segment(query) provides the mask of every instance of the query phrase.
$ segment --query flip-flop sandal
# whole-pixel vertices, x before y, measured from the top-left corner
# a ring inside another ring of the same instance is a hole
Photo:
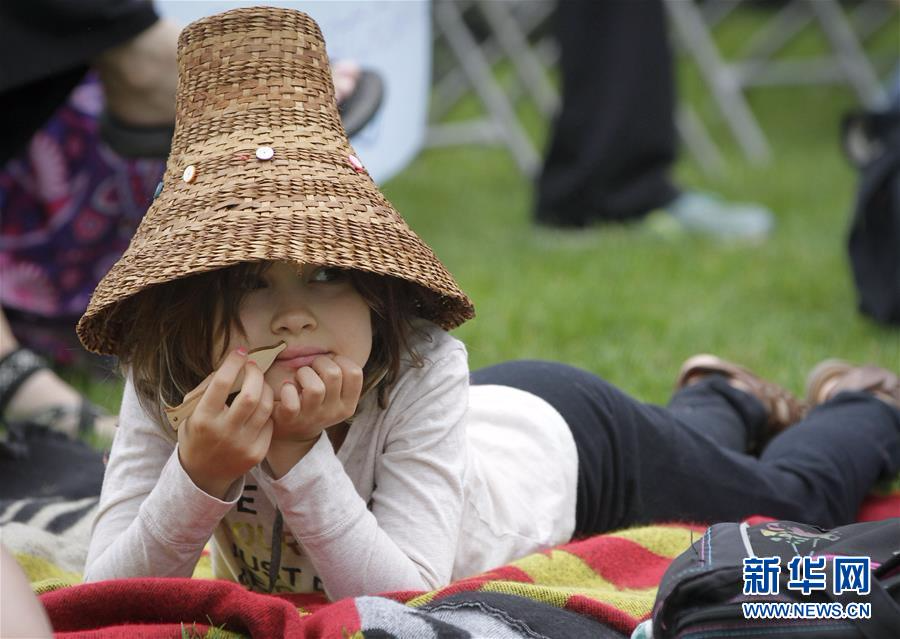
[[[371,121],[378,111],[383,101],[384,95],[384,84],[380,75],[372,70],[362,70],[352,93],[338,104],[338,108],[346,134],[349,138],[360,131]]]
[[[38,355],[26,348],[18,348],[0,359],[0,422],[8,427],[11,421],[6,415],[6,409],[18,390],[29,377],[40,370],[49,368],[47,362]],[[108,413],[85,398],[84,397],[78,406],[52,406],[34,415],[16,421],[45,426],[54,430],[61,431],[60,425],[73,422],[77,425],[76,431],[79,436],[94,432],[97,421],[101,418],[108,416]]]

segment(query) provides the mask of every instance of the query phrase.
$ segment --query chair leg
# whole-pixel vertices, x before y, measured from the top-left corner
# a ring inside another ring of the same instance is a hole
[[[695,60],[724,118],[728,124],[746,157],[752,162],[759,163],[767,161],[771,155],[769,145],[763,132],[743,96],[742,88],[734,71],[721,57],[715,44],[712,39],[694,2],[679,0],[666,0],[664,4],[680,37],[681,42]]]
[[[540,159],[535,147],[521,126],[512,105],[494,79],[491,68],[485,59],[475,39],[465,25],[459,10],[453,0],[444,0],[435,3],[434,10],[435,23],[447,42],[469,80],[477,96],[487,110],[493,123],[497,127],[520,170],[529,177],[536,175],[540,165]]]
[[[833,47],[835,56],[843,69],[847,83],[853,87],[861,101],[868,107],[873,107],[886,104],[887,96],[843,12],[835,0],[808,0],[808,4],[817,17],[822,26],[823,30]]]
[[[514,18],[505,3],[492,0],[482,0],[479,4],[491,28],[495,33],[508,58],[516,70],[520,79],[544,117],[551,117],[559,105],[559,95],[547,77],[546,71],[522,32],[516,27]]]

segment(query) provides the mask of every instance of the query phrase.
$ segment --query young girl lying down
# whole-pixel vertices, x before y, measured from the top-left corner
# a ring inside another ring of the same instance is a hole
[[[176,134],[163,185],[126,254],[101,282],[78,329],[87,348],[119,356],[128,379],[86,567],[86,580],[147,576],[188,576],[211,538],[214,574],[262,591],[324,591],[333,598],[395,590],[430,589],[579,536],[659,520],[729,521],[757,513],[831,526],[849,522],[876,479],[900,471],[900,380],[887,370],[828,361],[811,374],[808,414],[788,392],[723,359],[700,355],[685,362],[667,408],[640,403],[586,371],[555,363],[515,361],[470,373],[464,344],[446,332],[473,316],[473,306],[431,250],[413,233],[370,179],[342,133],[321,36],[310,17],[284,8],[236,9],[187,26],[179,43],[180,78]]]

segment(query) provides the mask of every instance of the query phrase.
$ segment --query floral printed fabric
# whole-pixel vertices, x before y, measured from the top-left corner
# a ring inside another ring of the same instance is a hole
[[[49,321],[70,350],[75,322],[83,312],[97,283],[124,251],[149,204],[164,167],[163,160],[127,160],[118,156],[99,139],[97,119],[103,105],[102,90],[96,78],[89,74],[39,132],[33,136],[26,150],[0,169],[0,305],[12,315],[19,313]],[[40,339],[37,330],[23,331],[12,316],[11,322],[18,338],[33,348],[38,340],[37,349],[59,360],[64,358],[62,346],[47,341],[46,330]]]

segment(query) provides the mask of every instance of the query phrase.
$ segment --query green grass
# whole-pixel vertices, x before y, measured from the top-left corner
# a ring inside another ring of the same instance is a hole
[[[717,115],[694,69],[683,61],[679,66],[680,92],[701,114],[726,155],[727,165],[721,176],[705,176],[685,153],[674,171],[681,185],[720,193],[728,198],[762,202],[776,213],[778,227],[773,237],[762,245],[723,245],[697,238],[665,239],[639,229],[601,228],[563,234],[536,230],[530,223],[532,188],[503,149],[467,147],[426,151],[383,188],[388,197],[448,267],[475,303],[478,317],[454,332],[468,344],[473,369],[513,358],[542,358],[567,362],[593,371],[646,401],[665,402],[680,363],[692,353],[710,351],[743,364],[800,392],[806,372],[820,359],[836,356],[900,369],[900,331],[881,328],[858,315],[844,247],[857,177],[842,157],[838,139],[838,120],[856,101],[848,89],[837,87],[760,88],[752,92],[749,100],[773,147],[774,160],[766,166],[751,166],[741,156]],[[734,51],[767,14],[747,9],[730,18],[719,31],[722,50]],[[874,55],[897,58],[899,28],[896,18],[866,45]],[[822,42],[810,33],[788,52],[792,55],[820,51]],[[535,140],[544,140],[547,126],[531,110],[522,109]],[[118,386],[91,387],[90,394],[114,408]],[[457,106],[453,119],[478,111],[471,98]]]
[[[823,357],[836,356],[900,368],[900,333],[878,327],[858,315],[844,245],[857,177],[841,156],[837,125],[843,112],[854,105],[854,95],[840,87],[759,88],[751,93],[750,102],[772,145],[774,160],[766,166],[752,166],[741,157],[694,70],[682,60],[679,66],[680,92],[700,112],[726,156],[727,165],[721,176],[707,176],[684,154],[675,171],[683,186],[717,192],[729,198],[762,202],[777,213],[778,229],[770,241],[758,246],[723,246],[698,238],[662,239],[641,230],[603,227],[579,232],[551,233],[534,229],[530,223],[533,185],[518,174],[509,155],[498,149],[466,148],[430,150],[386,186],[387,195],[443,260],[476,304],[478,317],[455,332],[469,347],[473,368],[512,358],[533,357],[564,361],[592,370],[644,399],[660,402],[667,398],[679,363],[694,352],[711,351],[743,363],[800,391],[807,370]],[[746,10],[724,22],[719,43],[726,53],[734,51],[767,14]],[[896,19],[867,44],[876,56],[899,50]],[[810,31],[784,54],[807,55],[821,49],[821,40]],[[545,124],[524,108],[522,114],[538,141],[545,139]],[[451,117],[469,116],[478,110],[473,100],[460,105]]]

